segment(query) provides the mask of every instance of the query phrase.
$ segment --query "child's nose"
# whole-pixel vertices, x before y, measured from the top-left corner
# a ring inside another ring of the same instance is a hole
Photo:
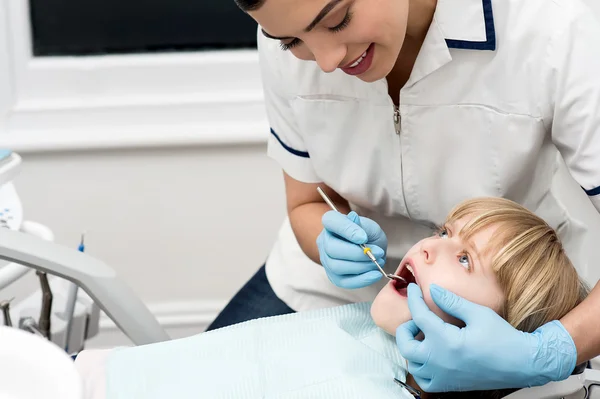
[[[429,264],[433,263],[435,259],[435,255],[436,251],[435,252],[434,244],[430,242],[425,242],[421,247],[421,254],[425,263]]]

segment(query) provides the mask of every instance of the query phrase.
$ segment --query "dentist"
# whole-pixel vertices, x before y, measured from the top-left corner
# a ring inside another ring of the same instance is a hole
[[[235,0],[259,24],[258,43],[267,114],[271,127],[267,153],[283,168],[288,215],[266,263],[221,313],[210,329],[255,318],[373,299],[385,281],[357,244],[366,243],[388,272],[393,272],[412,243],[431,234],[451,208],[464,199],[479,196],[507,197],[528,207],[557,228],[569,256],[579,271],[599,276],[596,240],[600,233],[600,27],[591,10],[577,0]],[[500,317],[439,287],[410,286],[408,299],[414,320],[397,329],[399,352],[409,361],[409,370],[423,389],[430,392],[524,387],[567,378],[576,365],[600,354],[600,320],[593,316],[600,307],[600,288],[596,286],[587,300],[561,320],[554,321],[529,334],[517,332]],[[466,322],[462,330],[446,324],[427,309],[422,296],[430,294],[442,310]],[[315,187],[322,187],[346,215],[330,212]],[[426,333],[423,341],[414,340],[419,331]]]

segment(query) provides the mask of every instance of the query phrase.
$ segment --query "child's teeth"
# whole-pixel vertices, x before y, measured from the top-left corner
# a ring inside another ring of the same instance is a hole
[[[410,271],[413,276],[414,276],[414,272],[411,266],[410,265],[406,265],[406,268]]]

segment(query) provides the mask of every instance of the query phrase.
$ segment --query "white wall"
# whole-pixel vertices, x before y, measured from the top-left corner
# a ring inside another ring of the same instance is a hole
[[[202,331],[226,302],[264,262],[285,212],[282,174],[278,166],[265,155],[265,144],[154,149],[33,153],[23,154],[23,171],[14,182],[23,202],[26,219],[42,222],[53,229],[58,243],[76,248],[82,231],[87,230],[86,252],[106,262],[133,288],[165,324],[171,335],[180,336]],[[100,346],[127,343],[108,323],[102,322],[103,332],[91,345]],[[35,277],[31,275],[11,289],[18,298],[36,286]]]
[[[600,0],[586,0],[585,2],[587,3],[589,7],[593,10],[596,15],[600,18]]]
[[[59,244],[77,247],[82,230],[87,230],[87,252],[113,266],[125,281],[138,293],[173,337],[202,331],[231,296],[263,263],[285,213],[282,175],[277,165],[265,156],[268,127],[264,107],[257,52],[253,50],[143,54],[79,57],[35,57],[31,52],[31,31],[28,0],[0,1],[0,23],[0,145],[23,155],[24,167],[15,184],[23,202],[27,219],[41,222],[52,228]],[[38,286],[34,274],[0,294],[0,298],[21,297]],[[123,336],[111,335],[112,324],[106,321],[98,345],[123,344]]]

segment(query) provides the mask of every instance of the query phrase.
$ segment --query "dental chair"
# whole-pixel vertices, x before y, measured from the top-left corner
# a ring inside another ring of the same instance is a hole
[[[42,286],[40,322],[36,325],[19,320],[16,326],[36,334],[48,336],[50,329],[40,325],[50,323],[52,314],[52,293],[48,289],[50,285],[45,275],[55,276],[79,286],[109,318],[137,345],[153,343],[168,340],[168,336],[156,319],[135,293],[118,278],[114,270],[101,262],[76,250],[58,245],[48,240],[48,234],[33,234],[29,231],[15,228],[9,223],[16,218],[9,216],[6,221],[2,216],[8,209],[0,209],[0,260],[11,262],[0,270],[0,275],[4,284],[16,281],[32,270],[37,271]],[[21,159],[17,154],[4,150],[0,155],[0,187],[7,184],[15,177],[21,164]],[[4,324],[8,324],[6,319],[10,318],[10,313],[0,306],[4,312]]]
[[[0,217],[0,260],[11,262],[12,281],[16,281],[30,270],[34,270],[42,276],[46,274],[74,283],[84,291],[93,301],[131,340],[136,346],[166,341],[170,339],[158,322],[134,292],[119,279],[114,270],[102,262],[74,249],[55,244],[42,235],[12,228]],[[595,396],[587,396],[589,386],[600,385],[600,371],[588,368],[584,364],[577,367],[568,379],[538,387],[522,389],[505,397],[509,399],[577,399]],[[18,155],[10,152],[0,152],[0,187],[10,182],[16,175],[21,160]],[[31,324],[24,324],[22,318],[15,327],[50,339],[40,326],[44,313],[46,318],[51,312],[43,294],[39,325]],[[0,277],[5,269],[0,267]],[[600,386],[597,393],[600,394]]]

